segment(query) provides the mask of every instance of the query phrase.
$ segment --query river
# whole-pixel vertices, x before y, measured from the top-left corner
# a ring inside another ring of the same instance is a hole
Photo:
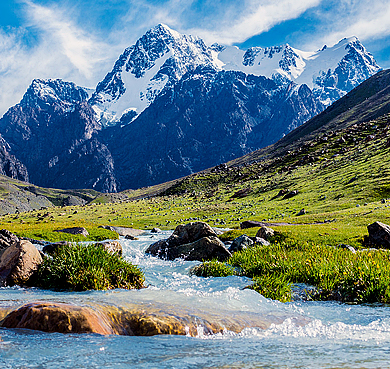
[[[140,266],[145,273],[148,288],[137,291],[116,290],[112,291],[94,291],[79,293],[69,293],[48,291],[32,288],[0,288],[0,308],[18,307],[27,302],[36,301],[70,302],[89,305],[98,304],[116,305],[137,304],[175,311],[185,311],[193,316],[205,311],[211,314],[232,317],[242,315],[261,316],[267,324],[267,328],[244,328],[239,334],[227,331],[212,335],[205,333],[200,322],[196,337],[167,335],[147,337],[123,336],[102,336],[95,334],[64,334],[0,328],[0,368],[203,368],[390,368],[390,307],[382,305],[351,305],[334,302],[320,302],[296,301],[285,304],[267,299],[252,290],[243,288],[251,283],[249,279],[240,277],[214,278],[201,278],[189,275],[188,271],[198,262],[187,262],[182,260],[166,261],[145,255],[144,251],[152,242],[168,236],[168,231],[156,235],[147,233],[135,241],[121,239],[126,259]]]

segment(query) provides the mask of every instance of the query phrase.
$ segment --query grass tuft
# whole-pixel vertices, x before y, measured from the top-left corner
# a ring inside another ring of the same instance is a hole
[[[116,254],[113,254],[105,250],[102,246],[91,244],[86,246],[77,244],[73,246],[63,246],[59,247],[56,253],[51,257],[46,256],[37,274],[35,285],[42,288],[47,289],[79,291],[94,290],[105,290],[118,288],[131,289],[139,289],[144,287],[144,276],[141,270],[137,267],[126,261]]]

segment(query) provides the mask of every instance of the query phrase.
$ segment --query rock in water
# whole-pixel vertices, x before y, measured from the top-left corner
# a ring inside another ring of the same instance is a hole
[[[21,240],[7,248],[2,255],[0,259],[0,286],[26,285],[31,276],[36,272],[43,260],[39,252],[34,245],[29,242],[30,241]]]
[[[20,328],[38,330],[46,332],[73,333],[94,333],[106,335],[115,333],[107,319],[101,314],[87,307],[80,307],[68,304],[40,302],[36,302],[27,304],[7,315],[1,326],[7,328]]]
[[[145,252],[161,258],[165,258],[171,260],[178,258],[183,258],[187,260],[209,260],[215,258],[223,261],[231,255],[222,242],[218,238],[215,232],[207,223],[201,222],[193,222],[185,225],[178,225],[173,233],[168,239],[159,241],[149,246]]]
[[[177,258],[182,258],[189,261],[198,261],[215,259],[223,261],[229,258],[231,254],[225,247],[223,243],[216,237],[211,236],[209,237],[203,237],[198,240],[188,244],[179,245],[168,249],[166,257],[170,260],[173,260]]]
[[[107,241],[103,242],[100,242],[95,245],[97,246],[101,246],[107,251],[111,253],[116,253],[121,256],[123,251],[122,246],[119,241]]]
[[[370,242],[379,246],[383,248],[390,249],[390,226],[380,222],[373,222],[375,223],[369,225],[368,227],[369,239]]]

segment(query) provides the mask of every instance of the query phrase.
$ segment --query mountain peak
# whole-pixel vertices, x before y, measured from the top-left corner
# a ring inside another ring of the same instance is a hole
[[[72,82],[67,82],[60,79],[34,79],[26,91],[20,104],[26,106],[34,107],[47,105],[55,103],[66,103],[73,104],[87,99],[88,97],[86,90]]]

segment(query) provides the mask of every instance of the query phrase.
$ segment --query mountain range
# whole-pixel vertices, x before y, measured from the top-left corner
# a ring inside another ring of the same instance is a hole
[[[105,192],[111,192],[150,185],[181,177],[236,158],[272,144],[322,111],[371,76],[381,69],[356,37],[341,40],[338,44],[312,52],[304,52],[286,45],[267,48],[255,47],[245,51],[231,46],[214,45],[208,46],[199,38],[182,35],[166,26],[160,24],[149,31],[119,56],[112,69],[93,91],[62,80],[34,80],[27,90],[20,103],[10,108],[0,120],[1,145],[0,150],[0,173],[42,186],[66,189],[89,188]]]

